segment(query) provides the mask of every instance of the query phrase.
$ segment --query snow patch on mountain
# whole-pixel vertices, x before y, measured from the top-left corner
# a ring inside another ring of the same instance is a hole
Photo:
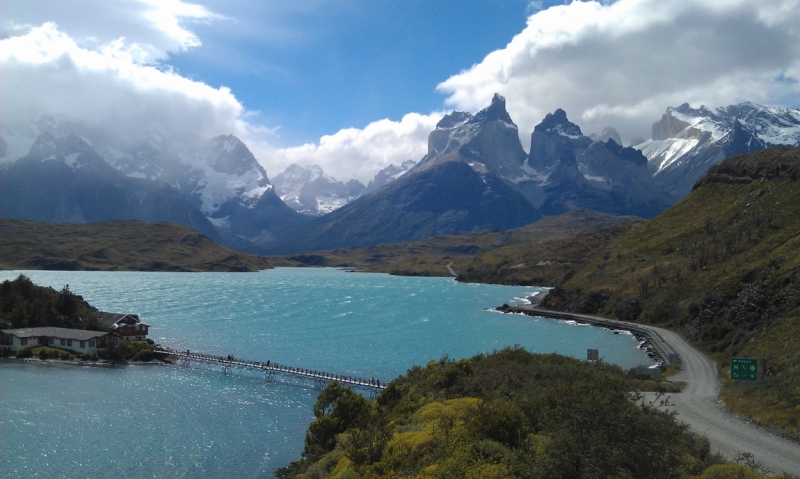
[[[632,147],[640,150],[649,160],[653,158],[656,163],[656,175],[677,160],[681,158],[694,148],[698,144],[699,140],[691,138],[689,139],[677,139],[655,140],[648,140],[641,144]]]

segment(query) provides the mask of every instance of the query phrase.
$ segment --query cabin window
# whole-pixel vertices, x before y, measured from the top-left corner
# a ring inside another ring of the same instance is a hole
[[[27,345],[28,341],[28,339],[26,338],[21,338],[20,340],[20,344],[23,346]]]
[[[39,344],[43,344],[45,342],[45,338],[41,337],[38,337],[37,339],[37,343]]]
[[[60,344],[61,346],[65,346],[65,342],[66,342],[64,338],[60,338]]]
[[[89,347],[91,348],[95,347],[95,342],[94,340],[90,340],[89,343]]]
[[[80,348],[85,348],[86,346],[86,342],[87,341],[83,340],[81,341],[80,342]]]
[[[72,339],[68,339],[67,342],[67,346],[72,346]]]
[[[49,337],[48,339],[48,343],[51,345],[55,344],[54,343],[54,339],[53,337]]]
[[[128,330],[128,326],[126,325],[122,327],[122,331],[125,332],[129,331]]]

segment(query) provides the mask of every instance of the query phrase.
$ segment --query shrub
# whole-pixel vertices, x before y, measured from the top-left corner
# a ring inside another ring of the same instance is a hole
[[[148,349],[141,349],[137,355],[139,360],[145,362],[149,362],[153,360],[154,356],[154,354],[152,350]]]
[[[32,349],[26,349],[18,350],[15,356],[17,358],[30,358],[34,355]]]
[[[41,349],[39,352],[38,357],[40,360],[44,360],[48,358],[48,355],[45,349]]]

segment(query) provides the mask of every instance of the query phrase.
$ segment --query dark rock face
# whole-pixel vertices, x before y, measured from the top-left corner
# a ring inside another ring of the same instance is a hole
[[[531,137],[531,149],[528,157],[526,173],[532,179],[516,183],[519,189],[532,204],[539,207],[543,214],[555,215],[571,209],[584,208],[619,215],[632,215],[650,218],[662,212],[673,203],[672,199],[661,191],[654,183],[647,168],[647,159],[640,151],[630,147],[623,147],[613,139],[594,141],[581,133],[580,128],[569,121],[564,111],[559,109],[545,118],[534,130]]]
[[[446,116],[437,124],[437,128],[429,135],[428,153],[412,171],[420,171],[442,162],[453,161],[465,162],[478,172],[489,171],[503,178],[518,178],[524,174],[522,167],[526,156],[519,140],[518,129],[507,112],[505,99],[499,95],[495,95],[490,106],[473,116],[464,112],[454,112]]]
[[[384,243],[410,241],[432,236],[482,229],[506,229],[525,225],[541,218],[541,214],[520,195],[491,173],[479,174],[464,162],[448,161],[402,177],[370,195],[365,196],[325,216],[285,231],[287,240],[275,242],[267,247],[271,253],[282,254],[355,246],[364,246]]]
[[[50,223],[89,223],[114,220],[133,219],[154,223],[171,222],[188,226],[204,234],[216,242],[246,251],[261,252],[257,246],[229,236],[217,230],[204,215],[189,205],[184,198],[168,184],[123,176],[100,157],[86,142],[74,135],[59,139],[43,133],[32,146],[28,155],[0,170],[0,186],[2,198],[0,213],[3,217],[25,219]]]

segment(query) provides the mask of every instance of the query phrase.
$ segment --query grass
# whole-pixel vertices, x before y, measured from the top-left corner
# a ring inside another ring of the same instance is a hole
[[[800,184],[792,172],[771,177],[752,172],[761,164],[773,169],[786,168],[790,171],[800,165],[800,149],[776,149],[730,159],[721,166],[725,170],[695,189],[693,193],[668,211],[612,242],[561,286],[553,289],[543,303],[545,307],[655,324],[682,332],[717,361],[723,374],[731,356],[767,359],[765,381],[756,385],[726,382],[721,395],[731,409],[771,425],[798,432],[800,424]],[[740,181],[735,175],[738,169],[756,177],[751,181]]]
[[[580,247],[575,250],[576,255],[569,252],[555,253],[555,247],[548,246],[551,242],[603,229],[615,225],[636,224],[638,219],[633,217],[621,217],[585,210],[575,210],[556,217],[548,217],[524,227],[506,231],[488,230],[429,238],[409,243],[380,245],[361,248],[340,249],[311,254],[269,258],[277,266],[324,266],[350,268],[359,270],[409,276],[452,276],[446,265],[452,263],[452,267],[459,275],[461,281],[487,282],[503,284],[531,284],[564,276],[580,257],[587,258],[586,254],[579,254]],[[528,258],[531,248],[540,251],[545,265],[536,265],[541,261]],[[523,268],[512,267],[522,262],[526,263]],[[558,254],[557,258],[551,262],[554,254]]]
[[[204,235],[187,227],[170,223],[151,224],[139,221],[120,221],[86,224],[49,224],[23,220],[0,219],[0,269],[84,270],[89,271],[177,271],[184,272],[207,271],[237,272],[254,271],[272,268],[271,264],[263,257],[234,251],[216,244]]]

